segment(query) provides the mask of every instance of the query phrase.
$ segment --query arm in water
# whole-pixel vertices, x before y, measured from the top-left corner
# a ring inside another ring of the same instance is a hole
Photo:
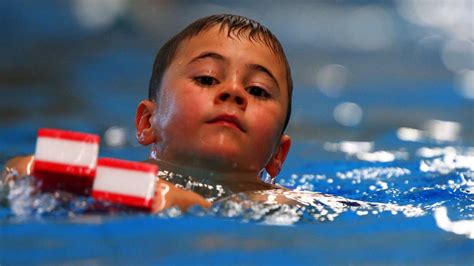
[[[159,212],[174,206],[179,207],[182,211],[186,211],[190,207],[194,205],[198,205],[204,208],[210,207],[211,203],[195,192],[184,190],[175,186],[171,183],[163,180],[159,180],[156,184],[155,202],[154,203],[153,212]],[[2,180],[0,181],[4,183],[13,182],[18,179],[32,174],[32,168],[34,160],[34,156],[19,156],[11,159],[6,163],[2,173]]]
[[[4,168],[2,172],[2,181],[5,183],[12,181],[16,180],[15,179],[31,175],[34,158],[34,156],[30,155],[28,156],[18,156],[11,159],[7,161]]]

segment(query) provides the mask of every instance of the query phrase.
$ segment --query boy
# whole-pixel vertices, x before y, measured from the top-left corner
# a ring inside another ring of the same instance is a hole
[[[149,98],[139,103],[136,116],[137,139],[141,145],[151,145],[151,154],[148,162],[158,164],[162,170],[218,183],[232,193],[244,192],[253,200],[269,200],[264,193],[253,193],[257,191],[279,189],[277,186],[263,182],[260,178],[265,170],[273,179],[279,173],[290,148],[291,140],[284,132],[289,120],[291,109],[292,81],[289,65],[280,43],[269,30],[255,21],[237,15],[214,15],[197,20],[167,42],[160,50],[155,60],[149,88]],[[209,208],[210,202],[195,192],[182,189],[160,178],[157,186],[155,211],[160,211],[171,206],[178,206],[184,210],[195,204]],[[33,157],[15,158],[7,163],[6,170],[16,168],[20,175],[28,173]],[[284,196],[272,196],[272,201],[290,203]]]

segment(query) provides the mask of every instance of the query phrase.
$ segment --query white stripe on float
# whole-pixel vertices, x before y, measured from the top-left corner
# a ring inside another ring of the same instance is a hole
[[[66,164],[77,166],[83,166],[91,168],[94,168],[97,162],[98,152],[98,144],[92,143],[86,143],[78,141],[74,141],[47,137],[38,137],[36,145],[35,160]]]
[[[131,196],[135,196],[147,199],[152,199],[155,188],[155,174],[145,172],[128,170],[102,166],[98,166],[93,186],[93,190],[96,190],[106,192],[122,194]]]

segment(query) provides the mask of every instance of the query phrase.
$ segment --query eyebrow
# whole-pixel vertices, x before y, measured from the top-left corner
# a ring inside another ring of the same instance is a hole
[[[213,52],[203,52],[196,57],[191,60],[188,64],[190,64],[196,61],[201,60],[206,58],[210,58],[225,62],[228,61],[226,57],[217,53]],[[246,66],[251,69],[254,70],[264,73],[270,77],[275,83],[278,87],[279,88],[281,87],[280,86],[277,80],[271,71],[265,67],[259,64],[247,64]]]
[[[280,88],[280,86],[274,75],[273,76],[272,72],[265,67],[261,65],[257,64],[248,64],[247,67],[254,70],[265,73],[266,74],[274,81],[278,88]]]
[[[221,61],[227,61],[225,57],[217,53],[213,52],[203,52],[196,57],[191,60],[188,64],[190,64],[194,62],[202,59],[209,58],[215,59]]]

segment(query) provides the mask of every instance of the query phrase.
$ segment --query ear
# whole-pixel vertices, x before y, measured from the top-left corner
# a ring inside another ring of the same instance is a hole
[[[289,151],[291,144],[291,139],[289,135],[284,134],[281,138],[275,154],[274,154],[272,158],[267,164],[265,168],[268,174],[273,178],[277,176],[281,170],[283,164]]]
[[[136,137],[139,143],[145,146],[154,143],[156,140],[157,136],[154,130],[152,120],[154,111],[156,107],[156,103],[149,100],[144,100],[139,103],[136,114],[136,119],[135,123],[136,127]]]

